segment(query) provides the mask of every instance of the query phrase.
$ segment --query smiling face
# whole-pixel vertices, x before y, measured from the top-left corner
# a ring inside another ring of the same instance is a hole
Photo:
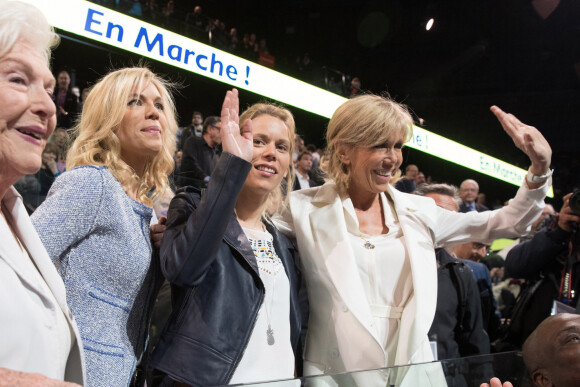
[[[120,126],[116,133],[121,145],[121,157],[126,163],[135,168],[135,160],[143,160],[143,158],[152,158],[160,152],[163,146],[163,133],[167,128],[167,121],[162,97],[155,85],[151,83],[143,90],[139,93],[135,92],[129,96],[125,113]]]
[[[46,64],[46,60],[29,45],[23,42],[19,42],[5,55],[0,60],[0,121],[0,180],[8,181],[16,180],[23,175],[35,173],[40,168],[42,151],[48,138],[54,130],[56,123],[56,109],[51,97],[56,82]]]
[[[361,194],[365,195],[372,194],[376,194],[387,191],[392,175],[399,169],[402,162],[402,148],[404,139],[401,135],[390,139],[387,143],[379,145],[369,149],[367,148],[343,146],[340,155],[342,161],[350,171],[349,192],[351,196]]]
[[[253,119],[252,118],[253,140],[254,145],[253,150],[252,163],[253,167],[248,176],[244,185],[244,189],[248,189],[255,190],[257,194],[266,195],[278,188],[282,180],[287,174],[290,164],[290,145],[289,130],[282,120],[268,115],[261,115]]]

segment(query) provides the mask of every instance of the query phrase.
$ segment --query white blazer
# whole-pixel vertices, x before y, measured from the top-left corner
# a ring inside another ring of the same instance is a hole
[[[65,369],[64,381],[84,384],[84,360],[80,336],[78,329],[66,301],[66,292],[63,282],[40,240],[38,235],[32,224],[24,206],[21,197],[14,188],[10,187],[2,201],[3,210],[11,215],[13,228],[54,297],[60,310],[54,310],[54,301],[47,297],[45,287],[39,286],[38,277],[30,274],[30,266],[15,257],[14,249],[18,247],[12,235],[0,235],[0,344],[0,367],[27,372],[40,372],[50,368],[50,362],[55,360],[46,355],[55,349],[47,347],[49,340],[45,343],[42,338],[50,334],[55,313],[63,312],[74,333],[74,338]],[[41,311],[30,299],[31,290],[48,306]],[[26,316],[32,322],[10,319],[11,316]],[[15,310],[19,313],[10,313]]]
[[[332,181],[323,186],[292,192],[290,198],[290,213],[276,219],[280,229],[296,237],[308,289],[310,313],[304,358],[304,374],[331,374],[348,371],[387,367],[386,355],[373,328],[373,318],[363,288],[347,232],[342,201]],[[436,247],[473,241],[489,242],[498,237],[525,235],[529,226],[541,212],[544,205],[543,200],[550,185],[550,181],[538,189],[530,191],[524,183],[509,205],[499,210],[486,212],[456,213],[437,207],[432,199],[399,192],[391,186],[388,193],[393,200],[396,214],[403,232],[410,259],[414,292],[404,309],[401,319],[399,339],[394,364],[401,365],[433,361],[427,335],[435,313],[437,292],[436,261],[434,251]]]

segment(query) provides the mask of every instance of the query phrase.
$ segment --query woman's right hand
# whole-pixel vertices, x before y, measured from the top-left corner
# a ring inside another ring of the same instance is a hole
[[[222,148],[224,152],[230,153],[247,161],[251,161],[253,154],[253,141],[251,120],[247,120],[243,124],[242,130],[243,134],[240,132],[239,119],[239,102],[237,88],[227,92],[223,104],[221,114],[221,127],[220,134],[222,142]]]

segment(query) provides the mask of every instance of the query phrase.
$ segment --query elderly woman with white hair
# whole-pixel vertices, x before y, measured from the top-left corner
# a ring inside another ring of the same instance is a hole
[[[83,360],[79,334],[66,301],[64,285],[49,257],[29,218],[20,196],[12,186],[22,175],[33,174],[41,167],[41,154],[48,138],[56,126],[56,109],[51,97],[55,82],[48,65],[52,48],[58,43],[58,38],[40,11],[29,4],[0,0],[0,239],[0,363],[0,386],[58,386],[73,385],[67,381],[83,384]]]

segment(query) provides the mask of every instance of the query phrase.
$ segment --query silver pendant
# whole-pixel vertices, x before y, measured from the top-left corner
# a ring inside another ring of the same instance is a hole
[[[270,325],[268,325],[268,328],[266,332],[267,336],[267,342],[270,346],[274,345],[275,341],[274,336],[274,332]]]
[[[375,247],[370,241],[366,240],[365,239],[364,247],[367,249],[374,249]]]

